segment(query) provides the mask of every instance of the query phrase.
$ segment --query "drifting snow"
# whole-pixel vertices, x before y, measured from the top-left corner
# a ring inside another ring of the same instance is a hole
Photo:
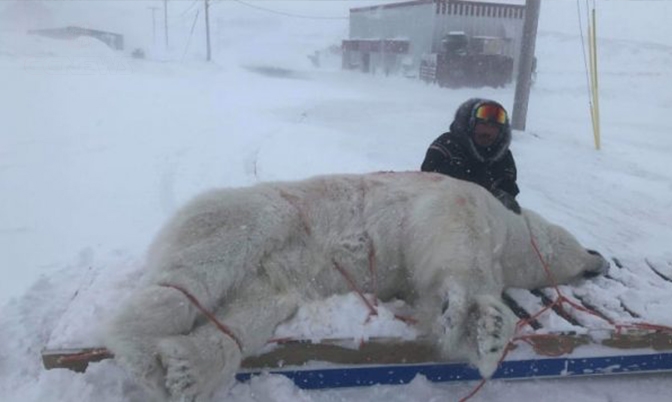
[[[445,90],[397,77],[369,76],[338,71],[338,57],[327,58],[326,68],[313,69],[307,55],[339,43],[347,34],[347,20],[300,20],[248,9],[235,2],[218,2],[212,10],[215,63],[203,64],[203,29],[197,29],[190,46],[185,46],[196,9],[180,16],[188,4],[171,11],[171,51],[153,45],[147,5],[128,2],[22,2],[28,9],[0,7],[0,211],[0,241],[3,259],[3,279],[0,283],[0,393],[5,401],[141,401],[145,395],[110,361],[94,364],[84,375],[62,370],[43,371],[38,356],[44,346],[85,346],[98,341],[97,326],[140,279],[143,253],[152,236],[174,209],[195,194],[211,187],[247,185],[266,180],[297,179],[323,173],[418,169],[427,145],[447,127],[458,104],[470,96],[495,97],[511,110],[514,88]],[[598,27],[601,80],[602,151],[594,151],[575,1],[543,2],[537,50],[539,75],[532,91],[526,133],[515,133],[512,148],[518,164],[521,204],[570,229],[581,242],[623,261],[624,268],[611,270],[620,287],[601,278],[577,287],[576,293],[596,302],[609,303],[615,315],[627,309],[658,323],[672,325],[672,314],[666,304],[672,289],[644,263],[645,256],[669,274],[672,216],[671,121],[667,117],[672,107],[671,28],[666,19],[672,8],[667,2],[598,2]],[[517,383],[491,382],[477,397],[490,401],[528,399],[592,401],[668,400],[668,376]],[[298,391],[285,377],[264,376],[234,387],[226,397],[234,401],[389,401],[457,399],[470,391],[474,384],[436,385],[418,377],[407,386],[313,392]],[[128,31],[128,48],[148,48],[149,60],[135,60],[87,38],[68,43],[7,30],[88,24],[112,31]],[[347,17],[347,9],[365,2],[272,2],[287,11]],[[351,336],[373,336],[360,326],[365,311],[352,294],[338,307],[330,301],[321,306],[352,325]],[[319,338],[344,334],[329,321],[319,330],[312,320],[299,320],[294,329],[304,336]],[[324,314],[307,306],[307,319]],[[264,73],[270,70],[291,72],[287,77]]]

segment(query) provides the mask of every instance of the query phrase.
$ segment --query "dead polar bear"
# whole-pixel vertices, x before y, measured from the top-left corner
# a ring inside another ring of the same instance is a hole
[[[380,173],[364,175],[342,175],[324,176],[296,182],[266,183],[247,188],[215,190],[200,196],[180,210],[161,231],[149,251],[147,280],[135,291],[106,330],[106,346],[115,354],[117,361],[161,399],[207,401],[215,387],[232,380],[243,358],[259,351],[271,337],[276,326],[291,316],[302,302],[352,290],[346,276],[366,292],[376,292],[381,299],[400,296],[417,307],[419,324],[435,341],[444,356],[468,358],[486,378],[493,373],[507,343],[514,331],[515,319],[499,297],[505,287],[537,288],[550,283],[530,240],[533,236],[556,281],[564,282],[583,275],[602,273],[609,264],[598,254],[586,251],[570,233],[525,209],[521,216],[509,211],[480,186],[432,173]],[[217,320],[203,318],[203,309],[212,312]]]

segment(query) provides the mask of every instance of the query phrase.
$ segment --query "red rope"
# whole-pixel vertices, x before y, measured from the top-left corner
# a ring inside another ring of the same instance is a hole
[[[557,282],[550,269],[548,265],[544,259],[535,241],[533,236],[530,236],[530,240],[531,244],[543,267],[548,277],[552,287],[553,287],[559,296],[561,296],[561,293],[557,285]]]
[[[375,248],[372,240],[369,239],[369,251],[368,255],[369,271],[371,278],[373,293],[373,302],[369,301],[361,289],[357,285],[350,275],[342,266],[332,259],[332,261],[335,267],[346,280],[351,290],[357,293],[369,310],[369,317],[367,317],[367,323],[371,316],[378,315],[377,308],[378,308],[377,285],[377,271],[375,261]],[[408,325],[415,325],[418,321],[413,317],[396,314],[394,314],[394,318]]]
[[[553,307],[560,306],[566,303],[578,310],[595,316],[613,325],[618,335],[627,329],[637,329],[672,333],[672,327],[645,323],[638,323],[620,324],[572,301],[562,294],[546,262],[543,258],[533,238],[531,238],[531,244],[540,260],[545,271],[551,283],[557,294],[557,298],[550,304],[546,306],[533,315],[526,319],[520,319],[516,324],[516,333]],[[498,365],[504,360],[508,354],[515,346],[516,342],[523,342],[531,346],[538,355],[559,356],[572,352],[574,346],[571,342],[553,334],[529,334],[514,336],[508,343],[504,352],[499,360]],[[162,286],[178,290],[222,332],[234,340],[241,351],[243,350],[242,344],[239,339],[228,327],[223,324],[209,311],[201,305],[199,301],[184,288],[169,284],[159,284]],[[63,356],[58,359],[59,363],[82,361],[90,361],[95,358],[106,358],[114,356],[106,349],[100,348],[68,356]],[[353,291],[357,293],[364,302],[372,315],[377,315],[376,308],[363,294],[346,270],[333,260],[335,267],[344,277]],[[560,349],[556,352],[550,352],[546,350],[541,350],[539,345],[535,344],[534,339],[558,338]],[[375,260],[375,251],[372,245],[369,254],[369,267],[375,292],[377,286]],[[487,379],[482,379],[476,387],[467,395],[459,400],[461,402],[466,402],[479,392],[487,382]],[[395,318],[414,325],[417,321],[411,317],[406,317],[395,314]],[[292,340],[290,338],[269,339],[269,343],[274,342],[279,344]]]
[[[548,265],[544,259],[533,237],[531,235],[531,244],[541,263],[557,296],[553,303],[549,304],[527,319],[520,319],[516,324],[516,328],[515,332],[518,333],[524,327],[528,325],[542,314],[556,306],[559,307],[566,303],[577,310],[592,315],[601,319],[613,326],[617,334],[621,334],[623,329],[640,329],[654,331],[672,332],[672,327],[665,326],[646,323],[640,323],[620,324],[584,306],[580,305],[563,295]],[[506,349],[498,363],[498,365],[503,361],[517,341],[524,342],[532,347],[535,352],[540,355],[555,357],[573,352],[574,346],[571,342],[553,334],[532,334],[515,336],[509,342]],[[558,352],[550,352],[547,350],[541,350],[539,345],[534,343],[534,339],[547,339],[550,338],[557,338],[560,346]],[[459,401],[464,402],[470,399],[480,391],[487,381],[486,379],[482,379],[480,383],[466,396]]]
[[[479,392],[486,383],[487,379],[483,378],[475,388],[467,395],[459,400],[459,402],[466,402]],[[514,345],[510,340],[505,349],[505,351],[497,363],[498,367],[508,354],[511,349],[513,349]]]
[[[377,311],[376,309],[359,288],[347,271],[343,268],[334,260],[332,260],[335,267],[347,281],[350,288],[357,293],[364,302],[369,310],[370,315],[377,315]]]
[[[191,294],[185,289],[179,286],[170,284],[164,284],[160,284],[160,286],[171,288],[179,291],[184,294],[186,298],[221,331],[235,341],[242,354],[243,350],[243,347],[241,342],[238,337],[234,334],[232,330],[218,320],[211,312],[201,305],[201,303]]]
[[[476,387],[467,395],[459,400],[459,402],[464,402],[469,400],[470,399],[479,392],[486,383],[487,381],[486,379],[482,379]]]

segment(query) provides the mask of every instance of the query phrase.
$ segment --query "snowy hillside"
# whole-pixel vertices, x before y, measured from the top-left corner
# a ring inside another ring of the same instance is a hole
[[[0,3],[0,247],[2,280],[0,286],[0,393],[2,401],[141,401],[144,395],[111,361],[93,365],[86,374],[42,370],[38,352],[46,345],[64,345],[75,339],[97,340],[96,328],[141,277],[144,252],[153,235],[175,209],[197,193],[215,187],[250,185],[259,181],[300,179],[322,173],[418,170],[428,144],[449,126],[455,107],[471,96],[495,98],[511,110],[515,88],[446,90],[399,77],[370,76],[338,70],[339,60],[336,54],[320,69],[313,68],[307,55],[339,44],[347,35],[347,9],[381,1],[247,1],[257,9],[231,0],[213,3],[213,63],[204,63],[202,9],[191,40],[188,35],[201,2],[174,1],[170,9],[171,48],[164,50],[162,24],[157,24],[157,41],[153,41],[149,6],[162,6],[161,2],[82,1],[78,2],[21,1]],[[672,108],[672,28],[666,19],[672,12],[672,3],[661,1],[597,1],[601,82],[602,150],[594,150],[576,1],[543,1],[537,46],[538,74],[531,96],[526,132],[516,132],[511,147],[518,165],[521,204],[564,226],[592,248],[625,261],[672,261],[672,121],[668,118]],[[527,399],[593,401],[668,400],[669,377],[629,378],[488,384],[474,400],[494,401]],[[456,400],[473,389],[473,384],[435,385],[420,377],[408,386],[316,392],[300,391],[282,377],[268,376],[235,387],[227,397],[236,401],[359,401]],[[94,39],[62,41],[24,34],[26,29],[69,25],[87,26],[127,34],[127,51],[116,53]],[[637,301],[663,324],[672,325],[672,314],[667,306],[669,287],[655,289]],[[147,50],[147,60],[132,59],[128,52],[136,46]],[[629,282],[636,285],[642,280],[635,271]]]

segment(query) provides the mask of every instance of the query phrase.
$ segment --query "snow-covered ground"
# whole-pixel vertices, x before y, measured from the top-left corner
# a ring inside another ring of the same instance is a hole
[[[0,393],[2,401],[142,401],[143,395],[112,361],[92,365],[86,374],[42,370],[38,352],[46,345],[64,345],[77,339],[96,339],[95,328],[140,277],[143,252],[162,223],[180,205],[199,192],[213,187],[246,185],[268,180],[303,178],[321,173],[418,170],[428,144],[447,127],[458,104],[472,96],[496,98],[511,110],[514,88],[444,90],[404,78],[375,76],[339,71],[339,59],[326,51],[347,36],[347,8],[380,2],[352,1],[268,1],[247,3],[286,14],[272,13],[231,1],[212,4],[214,63],[204,64],[203,27],[200,19],[190,41],[188,32],[201,2],[172,1],[170,12],[170,50],[164,50],[162,24],[157,24],[156,45],[153,41],[149,6],[162,6],[162,2],[53,2],[23,1],[0,3],[0,271]],[[569,229],[586,245],[627,261],[672,261],[672,69],[672,27],[667,20],[672,11],[672,1],[598,1],[602,150],[594,150],[576,1],[543,1],[537,46],[538,76],[531,95],[526,132],[515,132],[512,147],[519,168],[520,203]],[[669,401],[669,375],[530,382],[490,382],[474,399],[488,401],[535,399],[550,401]],[[297,389],[282,376],[265,376],[232,388],[227,401],[368,401],[455,400],[469,393],[475,384],[433,384],[420,377],[407,386],[305,392]],[[149,58],[141,61],[111,50],[96,40],[61,41],[23,34],[27,28],[79,25],[127,34],[127,50],[144,47]],[[661,323],[672,325],[669,288],[654,288],[636,301]],[[346,299],[341,308],[357,323],[356,299]],[[317,50],[323,52],[322,69],[313,68],[307,56]]]

